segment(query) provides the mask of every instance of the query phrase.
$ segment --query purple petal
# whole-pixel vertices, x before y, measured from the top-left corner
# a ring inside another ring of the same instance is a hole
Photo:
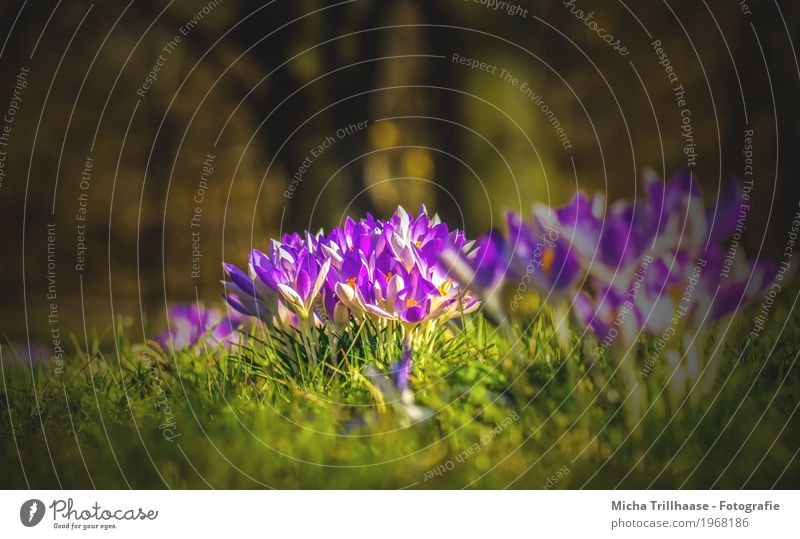
[[[247,294],[251,296],[257,296],[254,283],[252,278],[234,265],[225,263],[224,266],[226,272],[235,284]]]
[[[741,199],[742,187],[738,180],[731,185],[722,189],[719,195],[718,204],[707,209],[707,220],[711,228],[709,242],[717,244],[732,235],[739,223],[740,218],[744,218],[741,214]]]
[[[404,344],[404,349],[401,361],[397,364],[395,364],[394,371],[394,384],[401,393],[407,389],[409,376],[411,371],[412,355],[410,350],[407,344]]]
[[[311,289],[312,282],[310,276],[306,271],[302,269],[298,271],[296,281],[296,291],[303,300],[304,302],[308,297],[309,293]]]
[[[423,308],[419,305],[414,305],[416,306],[409,307],[401,311],[400,316],[403,321],[410,323],[417,323],[422,321],[425,316],[425,312]]]

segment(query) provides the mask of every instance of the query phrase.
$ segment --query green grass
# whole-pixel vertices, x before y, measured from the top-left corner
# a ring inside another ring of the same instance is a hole
[[[478,315],[438,330],[428,352],[418,352],[411,381],[417,406],[429,411],[429,417],[415,422],[382,379],[369,377],[368,364],[384,372],[401,356],[397,335],[379,334],[373,326],[353,327],[332,360],[327,337],[321,334],[319,364],[293,364],[278,341],[257,334],[233,351],[198,349],[167,356],[151,346],[129,342],[123,331],[108,345],[77,343],[63,373],[46,364],[31,368],[18,351],[3,347],[0,423],[4,488],[402,488],[648,488],[741,488],[796,487],[800,471],[800,431],[795,411],[800,395],[800,378],[795,360],[800,344],[797,318],[792,315],[779,338],[780,324],[750,345],[740,360],[752,316],[746,313],[733,322],[714,392],[700,402],[667,396],[664,386],[666,361],[656,365],[656,374],[640,379],[646,398],[645,411],[639,423],[624,403],[629,388],[620,380],[613,357],[606,357],[587,372],[588,359],[597,342],[574,332],[568,349],[557,344],[550,315],[518,320],[503,332]],[[786,301],[772,311],[781,324],[791,313]],[[652,344],[643,341],[641,355]]]

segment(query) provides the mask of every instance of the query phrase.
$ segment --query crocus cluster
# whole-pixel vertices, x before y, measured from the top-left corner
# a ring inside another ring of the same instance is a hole
[[[286,234],[280,241],[272,241],[266,253],[255,249],[249,255],[247,272],[229,264],[223,265],[227,276],[225,298],[237,312],[260,319],[267,327],[308,332],[311,328],[326,326],[339,334],[348,328],[351,320],[361,321],[369,319],[382,328],[397,329],[410,341],[416,334],[427,334],[437,323],[476,309],[478,300],[451,278],[445,266],[439,262],[438,253],[448,245],[461,250],[470,248],[462,231],[449,229],[436,215],[430,216],[423,205],[415,217],[400,207],[389,220],[381,220],[369,215],[358,221],[347,218],[343,225],[325,233]]]
[[[507,216],[508,236],[493,231],[478,240],[469,253],[458,247],[446,250],[442,259],[451,261],[458,277],[481,294],[486,306],[495,301],[497,290],[505,283],[516,283],[512,311],[527,290],[535,289],[552,305],[569,305],[578,321],[597,336],[599,354],[610,348],[618,355],[627,355],[643,332],[655,335],[657,349],[671,351],[675,371],[687,381],[699,376],[704,331],[715,321],[722,319],[763,294],[776,272],[768,263],[747,260],[740,245],[726,245],[726,241],[742,223],[746,210],[741,187],[737,182],[723,190],[715,203],[706,206],[696,180],[690,174],[679,174],[665,184],[652,172],[644,173],[644,195],[640,200],[615,202],[608,207],[602,194],[591,197],[579,191],[566,206],[555,209],[535,204],[528,221],[511,212]],[[641,373],[646,376],[658,358],[645,358]]]
[[[698,184],[689,174],[678,175],[664,185],[651,173],[645,177],[644,201],[616,203],[604,214],[591,207],[601,208],[603,203],[589,201],[585,195],[576,195],[568,206],[558,212],[559,224],[569,233],[584,240],[574,242],[574,251],[587,270],[594,291],[582,290],[576,298],[576,314],[586,325],[605,336],[623,308],[629,309],[632,329],[661,335],[672,325],[675,329],[695,331],[726,316],[761,295],[775,272],[766,262],[747,261],[742,248],[729,250],[723,243],[733,233],[742,214],[741,186],[736,182],[724,189],[719,202],[706,206]]]
[[[748,193],[737,182],[722,190],[715,203],[706,204],[696,181],[690,174],[679,174],[664,184],[653,172],[646,172],[641,198],[607,203],[602,195],[590,196],[580,191],[560,209],[535,204],[527,218],[508,212],[506,235],[494,230],[472,243],[459,230],[452,230],[422,206],[415,217],[401,207],[386,221],[369,216],[357,221],[347,218],[343,225],[328,232],[288,234],[270,244],[267,251],[251,250],[246,271],[225,263],[225,298],[235,313],[226,317],[219,312],[194,306],[174,308],[170,314],[172,331],[160,337],[163,347],[180,348],[211,340],[222,343],[241,322],[241,316],[256,318],[263,329],[297,336],[310,362],[317,363],[321,334],[327,335],[333,356],[339,337],[367,322],[376,327],[380,350],[393,350],[402,340],[403,358],[395,367],[394,387],[401,393],[407,389],[412,353],[429,343],[438,324],[477,309],[480,299],[487,314],[503,323],[531,290],[537,292],[558,318],[556,326],[558,340],[566,347],[571,339],[566,323],[569,313],[598,339],[592,358],[611,353],[628,384],[634,388],[665,359],[670,385],[684,387],[708,371],[704,384],[714,380],[715,354],[705,354],[705,339],[712,322],[721,320],[765,293],[777,271],[765,262],[748,260],[737,240],[728,240],[745,225]],[[642,358],[636,347],[642,334],[651,334],[653,344]],[[514,286],[511,312],[505,308],[500,289]],[[287,352],[300,362],[294,345],[286,345]]]

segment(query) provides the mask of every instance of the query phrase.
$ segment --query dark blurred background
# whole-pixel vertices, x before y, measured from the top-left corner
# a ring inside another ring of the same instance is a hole
[[[651,166],[667,177],[689,165],[712,203],[727,179],[745,175],[745,131],[752,128],[754,193],[743,238],[748,251],[777,259],[798,202],[799,69],[792,39],[800,29],[797,2],[713,0],[532,2],[519,0],[500,10],[486,0],[362,0],[339,2],[280,0],[271,2],[105,1],[1,2],[0,111],[14,110],[12,121],[1,121],[0,201],[3,249],[0,259],[1,331],[12,341],[48,342],[54,329],[83,336],[84,324],[106,336],[118,316],[136,336],[159,326],[165,302],[219,299],[222,259],[242,265],[251,246],[263,247],[282,231],[325,228],[368,211],[385,218],[399,203],[414,209],[422,202],[474,236],[502,223],[502,210],[527,208],[535,200],[563,203],[578,189],[607,191],[610,198],[635,196],[643,167]],[[696,158],[685,155],[681,110],[688,110]],[[652,43],[659,39],[679,82],[670,81]],[[596,29],[624,44],[627,54],[602,40]],[[676,83],[685,89],[685,106],[676,104]],[[477,70],[459,62],[460,57],[478,61]]]

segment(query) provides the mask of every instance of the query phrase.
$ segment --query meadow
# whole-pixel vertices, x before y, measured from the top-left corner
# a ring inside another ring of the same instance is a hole
[[[75,350],[61,370],[45,361],[31,366],[24,352],[3,347],[0,427],[4,465],[3,488],[374,488],[788,488],[796,486],[800,468],[796,449],[800,444],[796,413],[800,386],[797,372],[798,322],[785,299],[775,307],[775,317],[786,325],[751,342],[746,336],[753,308],[730,321],[734,338],[725,344],[724,361],[711,396],[697,403],[689,389],[684,397],[671,398],[663,376],[641,378],[648,406],[635,424],[626,412],[626,387],[612,359],[587,364],[588,351],[598,340],[573,327],[567,348],[558,344],[551,316],[534,305],[503,331],[480,314],[451,321],[437,330],[430,349],[417,354],[409,382],[413,397],[400,395],[392,385],[391,368],[403,353],[398,337],[382,334],[372,324],[351,322],[350,341],[343,337],[337,357],[295,371],[277,343],[263,341],[256,330],[231,349],[204,344],[171,354],[163,352],[157,343],[130,343],[121,321],[112,347],[102,349],[103,334],[95,335],[87,350],[75,339]],[[644,336],[639,359],[644,357],[653,340]],[[321,357],[328,357],[327,339],[321,338]],[[665,363],[655,369],[668,377]],[[795,286],[781,298],[797,295]]]

